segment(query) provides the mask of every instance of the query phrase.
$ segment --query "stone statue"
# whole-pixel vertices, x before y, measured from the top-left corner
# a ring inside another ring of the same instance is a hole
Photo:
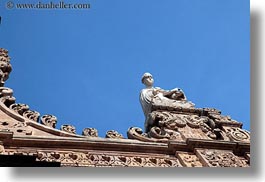
[[[169,108],[175,108],[179,107],[184,108],[190,108],[195,106],[192,102],[187,101],[187,99],[184,93],[180,88],[176,88],[171,90],[165,90],[158,87],[153,87],[154,80],[151,74],[149,73],[145,73],[142,77],[142,83],[147,87],[143,89],[142,88],[140,95],[140,102],[146,119],[145,124],[145,129],[148,130],[148,126],[153,124],[151,123],[150,122],[149,115],[152,111],[154,105],[162,106],[166,106]]]

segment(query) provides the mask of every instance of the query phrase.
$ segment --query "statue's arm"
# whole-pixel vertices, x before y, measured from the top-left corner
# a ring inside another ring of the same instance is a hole
[[[177,88],[172,90],[164,92],[163,95],[166,97],[176,100],[186,100],[186,97],[184,93],[181,89]]]

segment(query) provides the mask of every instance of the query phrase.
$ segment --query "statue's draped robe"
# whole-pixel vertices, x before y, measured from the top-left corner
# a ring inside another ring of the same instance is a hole
[[[170,92],[157,87],[152,87],[150,88],[146,88],[141,90],[140,97],[140,101],[146,120],[145,127],[147,127],[148,123],[148,119],[149,115],[152,111],[152,106],[155,105],[171,107],[177,108],[175,107],[189,108],[194,107],[194,104],[193,103],[186,100],[177,100],[166,97],[165,97],[163,93],[166,92]],[[177,88],[173,90],[179,90],[183,93],[184,97],[185,98],[186,98],[184,94],[180,89]]]

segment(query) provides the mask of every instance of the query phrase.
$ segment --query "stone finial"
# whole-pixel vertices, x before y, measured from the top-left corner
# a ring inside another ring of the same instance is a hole
[[[53,115],[47,114],[48,115],[43,115],[40,120],[41,121],[41,125],[42,124],[49,127],[54,128],[56,127],[57,121],[57,117]]]
[[[118,139],[122,139],[125,137],[121,136],[123,135],[114,130],[109,130],[108,132],[107,130],[106,137],[107,138]]]
[[[8,51],[6,49],[0,48],[0,85],[1,87],[4,86],[5,81],[9,78],[9,75],[12,70],[12,67],[10,63],[10,57],[8,55]]]
[[[76,130],[74,126],[72,125],[66,124],[61,126],[61,130],[72,134],[76,134]]]
[[[93,128],[84,128],[82,134],[83,136],[94,137],[98,137],[98,133],[97,129]]]

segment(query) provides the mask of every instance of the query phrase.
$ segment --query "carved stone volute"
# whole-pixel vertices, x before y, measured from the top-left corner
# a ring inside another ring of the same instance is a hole
[[[57,123],[57,119],[56,116],[52,115],[43,115],[41,118],[41,124],[42,124],[49,127],[54,128],[55,128]]]
[[[93,128],[84,128],[82,132],[83,137],[84,136],[93,137],[98,137],[98,133],[97,129]]]

